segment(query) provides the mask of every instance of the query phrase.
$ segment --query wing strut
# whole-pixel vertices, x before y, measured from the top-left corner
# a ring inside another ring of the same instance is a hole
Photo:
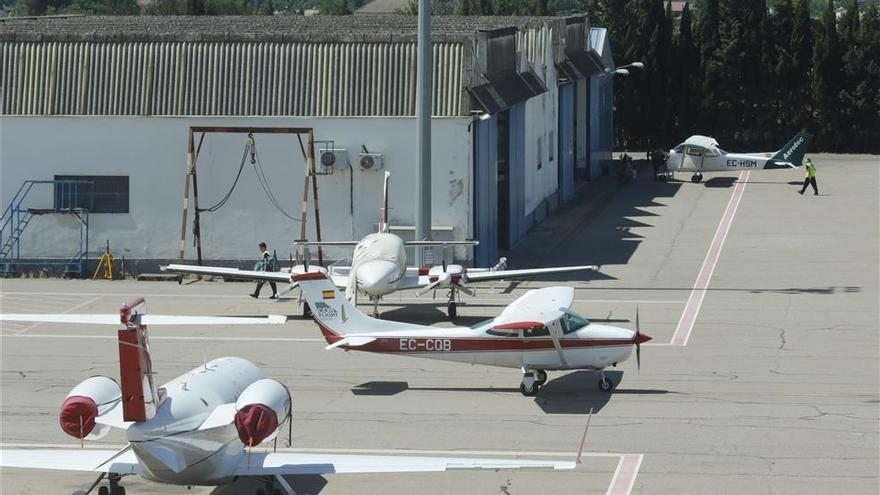
[[[558,355],[560,364],[562,368],[567,368],[568,364],[563,351],[560,340],[561,338],[561,324],[559,320],[557,321],[550,325],[549,324],[550,335],[552,339],[553,343]]]

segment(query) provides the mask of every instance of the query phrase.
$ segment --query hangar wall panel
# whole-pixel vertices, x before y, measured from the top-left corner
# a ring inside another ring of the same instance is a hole
[[[413,225],[416,144],[413,118],[164,118],[108,117],[3,117],[0,121],[0,205],[6,206],[25,179],[51,179],[55,175],[128,175],[130,179],[130,214],[91,214],[91,259],[108,239],[115,255],[133,259],[176,259],[179,241],[188,126],[198,125],[261,126],[313,126],[316,139],[333,139],[337,148],[346,148],[353,168],[337,167],[332,175],[319,176],[322,231],[325,240],[354,240],[376,230],[381,198],[381,172],[360,170],[357,160],[361,145],[384,154],[385,168],[392,173],[389,219],[392,225]],[[215,213],[203,214],[201,224],[205,257],[213,259],[252,259],[256,253],[255,243],[262,239],[286,258],[292,240],[299,237],[299,224],[287,218],[272,206],[258,181],[254,165],[247,161],[241,178],[227,205]],[[452,226],[452,233],[437,233],[437,238],[466,239],[472,231],[469,118],[434,118],[433,123],[433,225]],[[270,184],[270,189],[286,211],[298,218],[301,205],[304,170],[299,145],[293,136],[256,134],[259,162]],[[207,134],[198,162],[201,208],[213,205],[229,190],[240,164],[246,136],[239,134]],[[80,229],[64,215],[36,216],[23,236],[22,256],[69,258]],[[49,190],[34,195],[34,201],[53,202]],[[187,257],[194,257],[191,231],[187,233]],[[471,249],[459,248],[456,257],[470,257]],[[350,252],[338,249],[331,257],[350,256]]]
[[[0,44],[0,113],[8,115],[165,115],[370,116],[408,116],[415,115],[416,43],[132,42],[109,43],[87,42],[50,42],[46,43],[4,42]],[[435,42],[433,46],[434,116],[459,116],[462,112],[462,44],[453,42]]]
[[[497,169],[497,117],[493,117],[487,120],[479,120],[474,123],[473,184],[474,237],[481,242],[474,250],[476,266],[485,267],[493,266],[498,260],[498,192]]]
[[[525,119],[525,103],[519,103],[509,109],[509,188],[509,208],[507,213],[509,220],[509,246],[513,246],[526,234],[525,197],[525,166],[526,162],[525,151],[525,134],[526,130]]]
[[[574,189],[574,164],[575,154],[574,150],[575,90],[575,84],[567,84],[559,88],[558,152],[559,162],[557,173],[557,180],[561,202],[567,202],[573,197]]]

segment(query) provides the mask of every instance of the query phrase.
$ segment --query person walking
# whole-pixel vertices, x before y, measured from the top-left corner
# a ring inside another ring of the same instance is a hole
[[[818,191],[816,179],[816,168],[814,164],[810,158],[807,158],[805,168],[806,172],[806,176],[802,188],[799,192],[799,194],[803,195],[808,186],[811,185],[814,191],[814,195],[819,195]]]
[[[260,242],[258,246],[261,253],[260,260],[255,267],[255,271],[274,271],[273,266],[273,258],[267,249],[267,244],[264,242]],[[258,298],[261,290],[266,281],[257,281],[254,293],[248,295],[254,298]],[[277,299],[277,287],[275,281],[270,281],[269,283],[272,290],[272,294],[269,299]]]

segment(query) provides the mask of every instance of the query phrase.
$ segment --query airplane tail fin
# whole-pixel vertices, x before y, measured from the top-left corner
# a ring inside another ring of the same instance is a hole
[[[777,152],[768,161],[765,168],[774,168],[797,167],[801,166],[807,150],[813,138],[812,134],[805,132],[801,132],[796,135],[784,146]]]
[[[160,394],[154,383],[146,325],[140,324],[140,320],[132,317],[137,315],[136,308],[145,306],[144,298],[137,298],[122,306],[120,310],[120,323],[126,326],[118,331],[119,358],[120,370],[120,387],[121,391],[124,421],[142,422],[150,419],[155,416],[160,402]]]
[[[304,300],[308,304],[314,319],[327,342],[332,345],[341,340],[356,327],[357,322],[363,324],[369,318],[355,308],[335,286],[329,278],[323,273],[307,273],[293,276],[294,283],[298,283]]]
[[[388,196],[389,190],[390,172],[386,171],[384,172],[383,187],[383,200],[380,212],[380,217],[378,227],[378,232],[383,233],[387,230],[388,216]]]

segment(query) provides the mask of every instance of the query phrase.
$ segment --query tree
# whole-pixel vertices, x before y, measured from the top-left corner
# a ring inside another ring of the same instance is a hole
[[[678,133],[685,136],[693,134],[699,122],[699,116],[698,85],[700,69],[699,64],[699,54],[692,31],[693,20],[689,4],[687,2],[682,11],[679,27],[679,31],[673,48],[674,58],[673,83],[672,88],[674,88],[673,114],[677,116]]]
[[[812,90],[821,129],[823,134],[820,138],[826,146],[837,147],[837,126],[839,119],[839,93],[842,81],[841,54],[834,10],[833,0],[828,0],[826,9],[823,13],[821,27],[817,33],[813,56]]]

